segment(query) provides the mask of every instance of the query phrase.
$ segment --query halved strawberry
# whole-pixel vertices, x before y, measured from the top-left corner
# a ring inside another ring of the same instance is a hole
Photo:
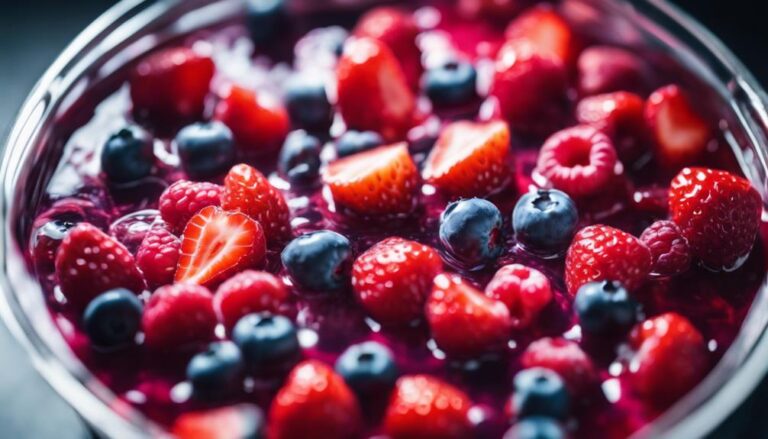
[[[280,148],[287,135],[290,128],[290,120],[286,109],[276,100],[265,94],[258,94],[254,91],[238,86],[231,86],[225,92],[221,100],[215,108],[215,118],[229,127],[240,150],[247,153],[260,154],[274,152]]]
[[[510,132],[506,123],[499,121],[476,123],[465,121],[459,121],[447,126],[442,132],[426,161],[422,174],[423,178],[443,192],[451,196],[464,197],[485,196],[501,188],[509,180],[510,172],[508,161],[510,146]]]
[[[245,164],[240,164],[233,167],[226,176],[222,196],[222,207],[226,210],[242,212],[259,222],[265,233],[267,240],[270,244],[278,243],[289,237],[291,228],[288,206],[282,194],[273,186],[269,182],[265,176],[255,168]]]
[[[418,187],[418,170],[409,154],[406,143],[399,143],[392,145],[379,147],[369,151],[358,153],[334,162],[323,172],[323,180],[329,187],[336,205],[361,215],[399,214],[409,212],[413,209],[415,193]]]
[[[506,39],[511,40],[524,40],[530,42],[539,52],[546,53],[556,57],[564,64],[568,64],[573,61],[575,50],[575,41],[573,33],[566,21],[554,11],[551,6],[537,6],[526,11],[509,24],[506,30]]]
[[[337,68],[337,90],[339,110],[349,128],[364,131],[370,130],[378,132],[387,139],[391,141],[401,140],[413,124],[415,105],[415,99],[396,56],[385,44],[375,38],[354,38],[347,43]]]
[[[240,212],[226,212],[215,206],[209,206],[203,209],[190,220],[183,234],[178,267],[175,276],[175,282],[188,282],[203,285],[210,285],[222,280],[239,271],[263,263],[266,252],[266,245],[263,231],[260,224]]]
[[[196,412],[187,412],[180,416],[174,423],[172,429],[173,436],[179,439],[231,439],[254,438],[262,437],[265,423],[263,413],[259,407],[251,404],[239,404],[237,405]]]
[[[707,122],[694,109],[691,103],[678,85],[668,85],[652,93],[646,104],[645,111],[645,118],[655,141],[655,152],[658,163],[672,169],[691,164],[703,154],[709,141],[712,137],[712,132]]]

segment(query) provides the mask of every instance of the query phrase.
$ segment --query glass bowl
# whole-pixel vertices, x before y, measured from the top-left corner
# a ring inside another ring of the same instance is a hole
[[[164,430],[146,419],[139,411],[118,398],[88,372],[71,351],[55,325],[44,302],[41,287],[29,271],[24,255],[31,225],[24,215],[37,204],[62,152],[63,142],[84,117],[83,105],[118,87],[118,73],[152,48],[199,29],[236,19],[243,11],[243,0],[171,0],[162,2],[123,0],[86,28],[54,62],[29,95],[17,117],[3,153],[0,175],[2,182],[2,236],[0,286],[0,314],[19,342],[25,347],[38,371],[99,435],[124,438],[165,436]],[[661,65],[667,64],[681,72],[721,116],[720,128],[733,149],[746,176],[751,179],[765,202],[768,198],[768,126],[767,97],[757,81],[722,43],[694,20],[664,0],[562,0],[561,9],[575,26],[653,57]],[[700,437],[710,433],[732,414],[760,382],[768,367],[768,312],[768,290],[765,279],[736,340],[704,381],[656,420],[635,435],[639,437]],[[335,13],[342,8],[362,8],[376,0],[295,0],[289,5],[294,14],[312,13],[321,9]]]

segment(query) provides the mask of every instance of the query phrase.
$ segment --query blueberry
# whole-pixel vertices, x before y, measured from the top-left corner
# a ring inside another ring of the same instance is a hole
[[[628,291],[620,283],[612,281],[589,282],[578,289],[574,302],[574,309],[579,319],[581,328],[585,333],[596,334],[604,334],[622,332],[628,330],[637,322],[639,314],[639,304],[631,298]]]
[[[516,417],[520,419],[532,416],[545,416],[559,419],[563,419],[568,415],[569,405],[569,396],[563,380],[557,373],[545,368],[536,367],[520,371],[514,378],[514,392],[512,398],[512,408]]]
[[[348,284],[352,255],[350,242],[347,238],[333,231],[322,230],[300,236],[289,243],[282,252],[281,257],[284,266],[293,280],[300,286],[306,289],[318,291],[339,290]]]
[[[459,261],[473,268],[495,260],[502,251],[502,218],[499,209],[492,203],[484,199],[472,198],[451,203],[441,215],[439,233],[440,240],[450,255]]]
[[[206,123],[197,123],[183,128],[176,136],[176,143],[182,167],[189,177],[196,179],[208,179],[223,174],[233,165],[235,154],[233,135],[230,129],[221,122],[215,121]]]
[[[384,140],[378,133],[371,131],[366,131],[362,132],[353,130],[345,132],[336,142],[337,157],[344,157],[375,148],[384,144]]]
[[[242,384],[243,373],[245,368],[242,355],[237,345],[228,341],[211,343],[205,351],[195,355],[188,364],[186,372],[187,378],[192,386],[194,395],[202,399],[216,399],[229,396],[236,392]]]
[[[477,73],[473,65],[467,62],[457,61],[448,61],[438,66],[430,69],[425,73],[423,82],[426,94],[435,106],[450,106],[467,104],[477,97],[476,85],[477,79]]]
[[[276,367],[285,366],[297,359],[300,352],[300,347],[297,335],[297,331],[291,320],[286,317],[265,312],[246,315],[239,320],[232,331],[232,339],[239,346],[248,369],[257,373]]]
[[[344,378],[349,387],[359,394],[369,395],[373,393],[379,394],[393,387],[398,377],[398,370],[391,351],[379,343],[371,341],[353,345],[343,352],[336,362],[335,367],[336,372]]]
[[[83,326],[93,345],[97,347],[111,348],[132,343],[139,329],[142,315],[142,304],[134,293],[126,289],[118,288],[103,293],[92,300],[85,309],[83,319]]]
[[[555,420],[550,418],[538,416],[534,416],[521,420],[513,426],[504,434],[503,439],[564,439],[567,437],[565,432],[561,425]]]
[[[107,141],[101,152],[101,166],[108,179],[117,183],[125,183],[139,180],[149,175],[154,164],[153,140],[149,134],[138,126],[130,125],[113,134]]]
[[[284,143],[278,161],[278,168],[280,173],[288,179],[291,183],[304,184],[310,183],[316,180],[318,176],[321,163],[320,157],[321,147],[321,142],[315,137],[302,130],[298,130],[289,134]]]
[[[247,0],[246,9],[247,24],[253,41],[259,45],[268,43],[283,29],[286,24],[286,6],[284,0]]]
[[[570,242],[574,234],[578,221],[578,213],[574,202],[568,195],[561,191],[553,189],[541,189],[537,191],[528,193],[522,196],[514,208],[512,218],[516,239],[524,248],[535,253],[556,254],[564,250]]]
[[[333,110],[327,95],[324,82],[320,79],[306,75],[295,75],[286,82],[284,100],[292,122],[311,131],[327,129],[332,122]]]

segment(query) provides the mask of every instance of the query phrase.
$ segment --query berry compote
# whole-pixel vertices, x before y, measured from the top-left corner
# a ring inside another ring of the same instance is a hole
[[[626,437],[652,421],[699,383],[734,341],[766,271],[762,200],[742,174],[712,111],[681,72],[635,50],[595,39],[551,2],[417,1],[335,16],[295,17],[281,0],[251,1],[242,20],[197,33],[146,54],[122,74],[121,85],[102,98],[67,138],[59,164],[31,221],[29,264],[43,285],[52,318],[78,358],[120,399],[179,437],[348,438],[382,436],[398,438]]]

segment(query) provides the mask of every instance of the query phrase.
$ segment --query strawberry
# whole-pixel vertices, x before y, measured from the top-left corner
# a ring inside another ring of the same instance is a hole
[[[636,161],[646,152],[647,138],[647,129],[644,116],[644,100],[638,95],[627,92],[616,92],[588,97],[579,102],[576,109],[576,117],[579,123],[592,126],[603,132],[610,137],[619,157],[624,163],[629,165]]]
[[[526,11],[510,23],[505,32],[507,40],[518,41],[522,40],[531,43],[537,52],[548,54],[555,57],[566,66],[573,61],[575,50],[575,41],[573,33],[568,24],[550,6],[537,6]]]
[[[652,93],[647,101],[645,109],[645,117],[655,142],[655,156],[658,163],[663,166],[672,169],[690,164],[700,158],[705,151],[708,143],[712,137],[712,132],[708,123],[696,111],[679,86],[675,85],[668,85]]]
[[[660,276],[670,276],[682,273],[686,271],[690,268],[692,256],[687,240],[682,235],[680,228],[672,221],[663,220],[654,222],[641,234],[640,239],[647,246],[651,252],[653,263],[653,274]]]
[[[157,124],[193,120],[202,116],[206,98],[210,90],[210,85],[215,72],[214,61],[208,56],[200,54],[189,48],[180,47],[162,50],[151,55],[138,64],[130,78],[130,91],[135,113]]]
[[[744,262],[754,244],[759,227],[762,205],[760,196],[747,180],[724,171],[701,168],[684,168],[673,180],[671,184],[669,203],[671,218],[679,226],[683,236],[687,239],[693,254],[707,267],[714,270],[734,270]]]
[[[408,213],[413,209],[419,181],[418,169],[410,156],[405,143],[398,143],[355,154],[333,162],[324,171],[323,180],[329,187],[336,205],[360,215],[380,215]]]
[[[413,124],[415,105],[415,98],[409,87],[405,76],[395,55],[383,42],[370,38],[354,38],[347,43],[337,68],[337,94],[339,111],[349,128],[364,131],[370,130],[378,132],[389,141],[401,140]]]
[[[290,122],[287,110],[277,100],[266,94],[258,93],[240,86],[233,85],[227,88],[215,109],[215,119],[224,123],[231,130],[238,148],[245,153],[260,154],[276,152],[281,146],[287,135],[290,128]]]
[[[178,417],[171,428],[171,432],[175,438],[182,439],[231,439],[254,438],[263,437],[264,419],[261,409],[251,404],[239,404],[237,405],[197,412],[187,412]]]
[[[505,44],[498,53],[490,93],[498,102],[499,111],[512,128],[526,134],[541,135],[551,133],[553,127],[560,126],[565,117],[565,109],[567,85],[567,72],[565,66],[561,60],[549,54],[538,51],[530,42],[513,40]]]
[[[597,371],[589,356],[581,348],[577,343],[561,338],[553,338],[545,337],[531,343],[523,353],[520,360],[521,366],[525,369],[540,367],[552,370],[562,377],[571,391],[575,394],[582,394],[599,381]]]
[[[163,227],[152,227],[146,234],[140,245],[136,255],[136,262],[139,269],[141,270],[148,285],[153,288],[172,283],[178,263],[181,242],[178,238]]]
[[[174,284],[161,287],[153,293],[146,305],[142,317],[142,327],[145,337],[144,343],[147,347],[157,350],[165,350],[184,349],[189,345],[205,342],[213,339],[217,319],[213,306],[213,297],[209,290],[203,286],[192,284]]]
[[[634,53],[621,48],[608,46],[594,46],[584,50],[579,56],[577,64],[578,76],[578,91],[583,96],[588,96],[622,91],[627,92],[635,92],[639,94],[646,94],[649,80],[650,72],[644,60]]]
[[[235,275],[220,285],[215,293],[214,304],[215,308],[226,328],[230,331],[240,318],[250,313],[263,312],[278,313],[279,309],[288,299],[289,293],[282,281],[270,273],[261,271],[247,270]]]
[[[463,281],[461,277],[455,275],[439,274],[434,280],[432,292],[426,304],[426,315],[432,335],[439,348],[451,356],[472,357],[502,348],[510,337],[512,321],[509,311],[503,303],[492,299]]]
[[[425,163],[422,174],[425,181],[433,185],[446,194],[457,197],[485,196],[502,188],[509,180],[510,168],[508,161],[510,146],[510,132],[506,123],[499,121],[484,123],[476,123],[465,121],[459,121],[451,124],[444,128]]]
[[[604,225],[592,225],[583,229],[576,234],[567,253],[565,263],[565,280],[568,291],[571,295],[575,295],[578,289],[587,282],[609,280],[619,282],[625,286],[629,291],[634,291],[643,283],[650,272],[652,263],[650,250],[637,238],[623,231]]]
[[[174,233],[179,234],[183,231],[188,221],[199,211],[203,208],[209,206],[219,206],[221,203],[220,199],[222,190],[222,186],[207,182],[194,182],[181,180],[174,183],[163,192],[158,201],[160,214],[162,218]]]
[[[69,303],[81,310],[96,296],[108,290],[121,287],[140,294],[145,288],[144,282],[131,253],[120,243],[91,224],[81,223],[71,229],[60,244],[56,255],[55,272],[62,293]]]
[[[460,439],[472,436],[471,425],[468,418],[468,413],[472,403],[468,396],[455,387],[429,375],[410,375],[401,377],[397,382],[388,406],[383,423],[386,436],[395,439]]]
[[[178,267],[175,276],[175,281],[209,285],[216,283],[243,269],[262,264],[266,254],[265,234],[258,223],[240,212],[226,212],[217,207],[210,206],[203,209],[190,220],[183,234]]]
[[[523,329],[531,325],[545,306],[549,304],[553,296],[551,286],[547,277],[538,270],[519,264],[511,264],[503,267],[498,270],[485,289],[485,294],[492,299],[500,301],[506,305],[512,318],[512,325],[514,329]]]
[[[241,164],[233,167],[227,175],[224,184],[224,190],[222,194],[222,207],[227,210],[240,211],[244,213],[260,223],[270,244],[279,243],[290,236],[290,216],[287,204],[282,194],[273,186],[269,182],[263,174],[251,166],[245,164]]]
[[[702,379],[708,368],[709,361],[704,339],[697,329],[686,318],[674,313],[667,313],[638,324],[629,336],[629,343],[634,352],[629,361],[629,380],[634,390],[642,396],[663,405],[673,401],[687,392]]]
[[[360,409],[355,396],[341,377],[336,374],[331,368],[315,360],[307,360],[294,367],[270,406],[267,439],[340,439],[357,437],[360,427]]]
[[[397,56],[404,74],[411,88],[417,90],[423,71],[421,59],[421,52],[416,43],[416,39],[419,33],[419,29],[415,22],[411,13],[394,7],[378,7],[372,9],[361,17],[353,31],[353,35],[357,37],[370,37],[383,43]]]
[[[370,315],[379,322],[387,324],[407,324],[422,316],[424,305],[430,293],[434,277],[442,271],[442,261],[438,252],[429,246],[399,238],[386,238],[360,255],[354,262],[352,272],[352,285],[358,300]]]

